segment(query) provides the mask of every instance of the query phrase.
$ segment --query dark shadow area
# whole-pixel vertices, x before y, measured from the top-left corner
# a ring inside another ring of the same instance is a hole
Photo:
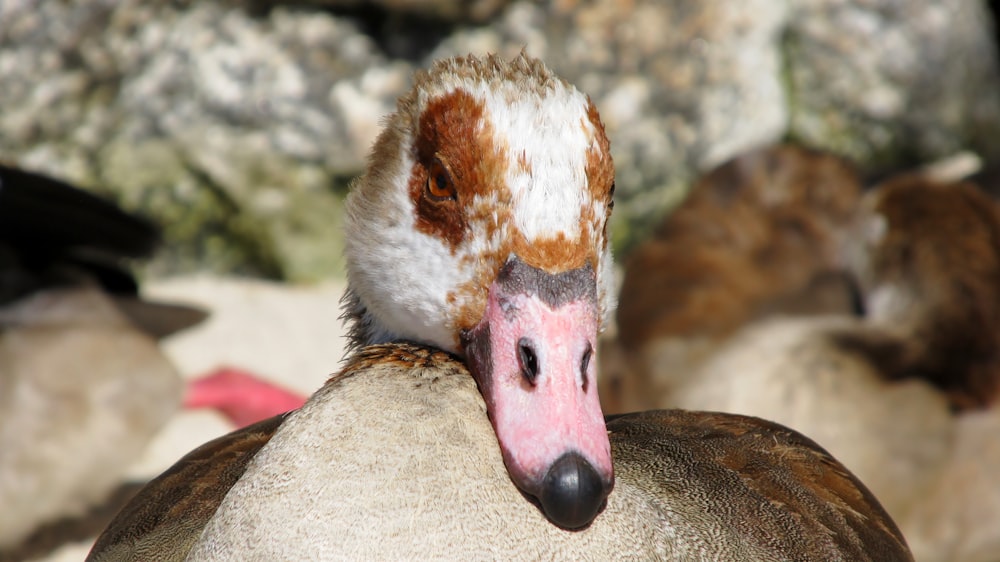
[[[391,11],[371,2],[364,1],[345,6],[328,6],[321,2],[300,1],[296,2],[281,2],[274,0],[252,0],[248,5],[248,9],[255,15],[264,16],[276,6],[297,7],[308,8],[312,10],[319,9],[336,16],[353,20],[358,29],[370,37],[387,57],[401,59],[414,63],[419,63],[460,26],[460,22],[422,14]]]
[[[110,522],[118,512],[146,483],[142,482],[129,482],[121,485],[104,503],[77,517],[65,518],[48,524],[38,529],[17,547],[7,550],[0,550],[0,562],[17,562],[44,556],[66,544],[90,539],[98,535]]]

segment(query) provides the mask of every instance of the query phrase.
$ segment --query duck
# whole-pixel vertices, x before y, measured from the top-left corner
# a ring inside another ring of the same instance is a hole
[[[202,324],[208,315],[206,308],[143,295],[130,266],[153,256],[161,243],[160,229],[149,220],[126,211],[110,201],[51,176],[12,165],[0,164],[0,450],[0,503],[10,508],[0,513],[0,559],[28,559],[44,554],[59,544],[99,532],[136,487],[134,467],[146,461],[148,446],[181,410],[207,408],[218,412],[238,428],[301,406],[305,399],[245,369],[225,365],[200,376],[183,377],[161,344],[165,338]]]
[[[199,322],[205,314],[199,309],[140,299],[136,283],[125,262],[148,257],[160,240],[154,224],[121,210],[116,205],[50,176],[8,165],[0,165],[0,451],[0,553],[17,550],[41,527],[69,517],[80,516],[104,502],[123,481],[127,469],[180,404],[182,383],[176,369],[159,348],[158,339]]]
[[[660,224],[654,235],[635,250],[626,263],[617,318],[618,334],[606,347],[604,370],[611,374],[602,381],[602,398],[609,410],[670,407],[729,412],[763,417],[794,428],[818,441],[861,478],[894,514],[904,513],[916,490],[934,480],[952,440],[947,404],[930,385],[917,380],[894,385],[878,365],[843,348],[833,335],[865,334],[866,341],[886,342],[886,336],[862,316],[869,282],[860,282],[856,271],[864,257],[852,249],[875,215],[862,215],[863,208],[875,209],[874,192],[864,192],[862,178],[853,164],[837,154],[793,144],[777,144],[753,148],[712,169],[694,184],[688,198]]]
[[[997,430],[996,363],[1000,252],[1000,223],[995,202],[980,186],[938,166],[895,172],[865,188],[834,228],[834,259],[825,263],[846,274],[854,303],[851,308],[815,310],[805,314],[764,303],[769,315],[743,315],[713,340],[710,353],[686,355],[681,362],[655,361],[653,354],[704,335],[698,324],[688,324],[695,338],[678,329],[667,338],[640,340],[642,377],[622,368],[629,384],[613,388],[660,408],[706,409],[762,417],[808,434],[866,483],[904,532],[918,561],[994,560],[999,549],[1000,496],[987,475],[999,470],[991,430]],[[689,223],[671,225],[689,239],[699,235]],[[622,305],[638,309],[637,294],[621,292]],[[819,186],[837,177],[820,168],[815,171]],[[759,301],[741,302],[736,311],[761,310]],[[661,268],[659,275],[670,282],[672,271]],[[684,302],[683,298],[668,293],[666,302]],[[746,189],[738,175],[731,189]],[[737,216],[730,230],[747,223]],[[758,220],[768,220],[766,211],[757,209]],[[718,317],[735,317],[723,310]]]
[[[864,197],[848,262],[861,287],[868,330],[835,335],[839,344],[868,358],[884,379],[895,385],[929,384],[950,412],[951,446],[943,457],[942,470],[906,512],[887,505],[915,542],[914,550],[925,561],[991,561],[1000,553],[1000,495],[993,476],[1000,468],[1000,448],[995,440],[1000,428],[1000,289],[1000,208],[979,180],[939,178],[922,173],[900,173],[880,183]],[[924,417],[939,417],[937,411],[924,409]],[[913,435],[915,444],[923,440]]]
[[[1000,208],[982,187],[970,181],[939,181],[922,174],[904,172],[881,183],[865,197],[856,229],[855,243],[849,249],[851,271],[859,282],[867,321],[895,338],[896,345],[881,342],[882,369],[888,378],[918,377],[928,381],[947,396],[950,406],[957,411],[992,407],[1000,396],[1000,218]]]
[[[853,314],[858,307],[855,283],[844,268],[841,249],[863,190],[860,176],[853,163],[835,154],[796,144],[783,143],[754,147],[713,168],[695,182],[686,198],[628,256],[624,269],[614,337],[605,340],[601,399],[611,413],[656,407],[674,387],[685,384],[695,365],[706,359],[744,325],[775,316],[807,316],[819,314]]]
[[[608,232],[615,180],[610,146],[594,102],[525,52],[510,60],[494,55],[447,58],[418,73],[373,146],[366,171],[353,185],[346,203],[346,255],[348,286],[343,302],[352,348],[342,368],[299,409],[236,431],[195,449],[139,492],[99,537],[87,560],[458,559],[913,560],[900,530],[861,481],[806,436],[760,418],[666,409],[604,417],[597,392],[597,337],[614,310],[613,267]]]

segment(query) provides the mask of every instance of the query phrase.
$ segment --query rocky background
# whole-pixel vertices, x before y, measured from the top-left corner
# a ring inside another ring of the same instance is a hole
[[[174,0],[0,0],[0,160],[52,174],[107,195],[163,224],[169,248],[151,268],[157,274],[203,270],[244,273],[295,281],[320,279],[339,273],[339,205],[349,180],[363,169],[365,153],[397,96],[407,88],[411,72],[438,57],[495,50],[510,56],[525,48],[593,97],[607,126],[617,166],[616,246],[625,251],[681,196],[694,175],[749,147],[786,138],[848,155],[871,175],[969,149],[990,163],[1000,156],[1000,84],[992,5],[979,0],[741,0],[551,0],[545,1],[473,0],[315,0],[310,2]]]

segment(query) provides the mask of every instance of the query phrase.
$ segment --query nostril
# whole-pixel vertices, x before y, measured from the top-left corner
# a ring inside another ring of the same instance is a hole
[[[523,337],[518,340],[518,355],[522,374],[530,384],[534,385],[538,374],[538,360],[533,344],[530,339]]]
[[[589,364],[593,354],[593,347],[588,343],[587,349],[585,351],[581,360],[580,368],[581,386],[584,393],[586,393],[588,389],[588,380],[589,382],[588,372]]]

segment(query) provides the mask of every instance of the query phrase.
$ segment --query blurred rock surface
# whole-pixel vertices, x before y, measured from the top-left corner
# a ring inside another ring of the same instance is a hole
[[[752,146],[788,137],[840,152],[872,170],[906,166],[965,148],[995,158],[1000,119],[997,55],[987,4],[981,1],[931,2],[809,0],[725,2],[582,0],[514,1],[382,0],[371,4],[351,0],[178,2],[5,0],[0,6],[0,158],[53,173],[84,185],[104,185],[121,202],[166,224],[171,250],[156,266],[157,271],[222,270],[293,279],[316,279],[338,272],[340,195],[350,178],[360,172],[368,146],[413,71],[437,57],[468,52],[529,50],[594,98],[608,128],[617,165],[616,246],[627,247],[640,238],[700,172]]]

